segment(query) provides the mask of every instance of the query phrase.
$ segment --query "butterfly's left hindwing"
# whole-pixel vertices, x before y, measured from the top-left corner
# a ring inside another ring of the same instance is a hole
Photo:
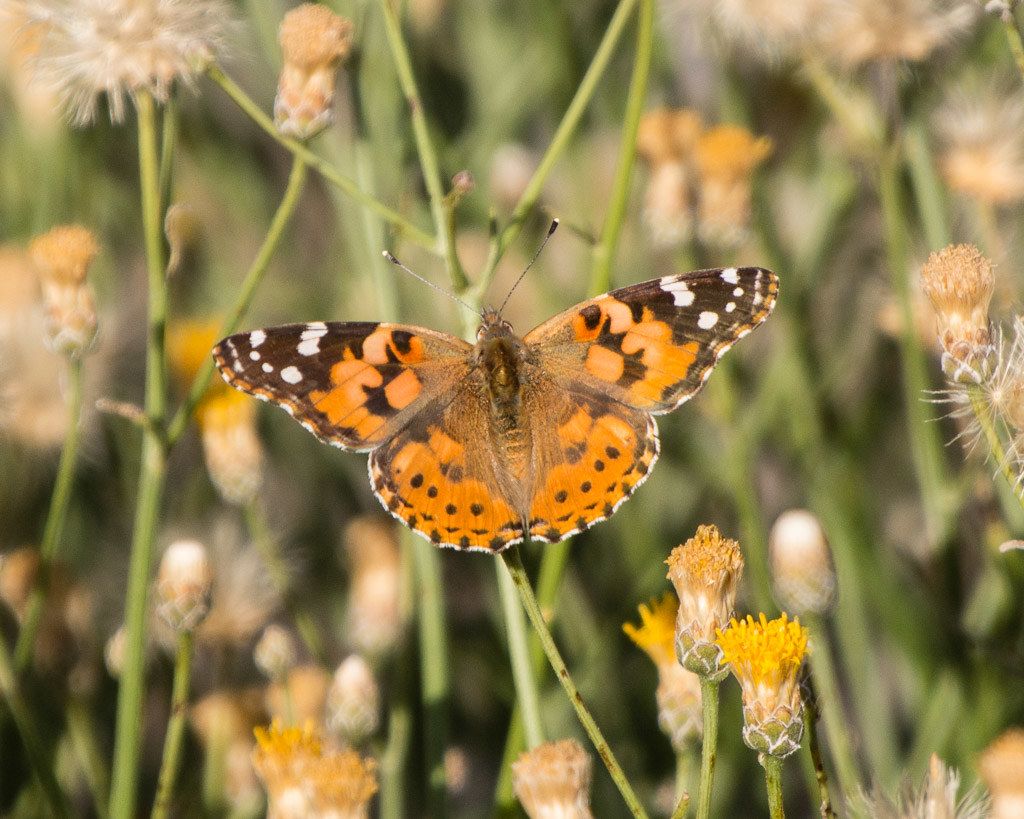
[[[698,392],[718,360],[735,342],[768,318],[778,293],[778,276],[763,268],[728,268],[697,271],[665,277],[618,289],[579,304],[535,328],[523,340],[536,351],[536,358],[558,382],[569,387],[576,383],[626,404],[656,414],[669,412]]]
[[[312,322],[261,329],[234,335],[222,340],[213,351],[218,368],[229,385],[284,408],[308,429],[326,443],[354,450],[368,450],[380,445],[434,399],[446,393],[468,371],[471,346],[454,337],[415,326],[397,324]]]

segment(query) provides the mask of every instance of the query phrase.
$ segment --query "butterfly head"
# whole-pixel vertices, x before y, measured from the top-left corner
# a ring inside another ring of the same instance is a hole
[[[510,323],[501,318],[499,311],[489,307],[483,314],[483,320],[478,330],[475,354],[477,363],[482,367],[486,375],[492,400],[498,405],[508,405],[515,402],[519,387],[519,363],[522,357],[522,342],[515,333]]]
[[[503,336],[510,337],[514,337],[514,332],[511,324],[502,318],[499,310],[492,307],[488,307],[483,310],[481,317],[482,321],[477,331],[477,343],[481,342],[486,338],[495,338]]]

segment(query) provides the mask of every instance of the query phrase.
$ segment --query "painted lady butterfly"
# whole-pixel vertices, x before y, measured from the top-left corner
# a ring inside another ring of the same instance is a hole
[[[766,269],[729,267],[674,275],[625,287],[581,303],[543,323],[521,339],[495,310],[485,312],[475,345],[437,331],[405,324],[315,322],[255,330],[227,337],[214,348],[214,357],[226,381],[236,388],[279,405],[324,442],[354,451],[369,451],[369,478],[377,497],[396,518],[437,545],[497,552],[525,538],[556,542],[607,518],[643,482],[659,454],[658,431],[654,415],[670,412],[696,393],[726,350],[766,319],[777,300],[778,277]]]

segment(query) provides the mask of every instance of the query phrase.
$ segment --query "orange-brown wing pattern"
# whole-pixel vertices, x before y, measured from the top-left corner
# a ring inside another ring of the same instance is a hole
[[[230,385],[282,407],[322,441],[351,450],[369,450],[379,445],[468,372],[471,346],[454,337],[418,327],[397,324],[312,322],[255,330],[224,338],[212,351],[220,372]]]
[[[720,357],[737,341],[763,322],[774,307],[778,290],[778,276],[763,268],[729,268],[699,271],[664,277],[615,290],[577,305],[537,327],[524,338],[551,374],[562,384],[580,383],[629,405],[655,414],[671,411],[698,392]]]
[[[521,506],[496,447],[498,443],[489,432],[489,400],[479,371],[472,371],[453,390],[451,394],[410,421],[404,429],[371,454],[369,461],[370,484],[387,509],[401,522],[438,545],[461,549],[497,551],[523,539],[523,514],[516,509]]]
[[[529,515],[530,536],[534,539],[553,543],[575,534],[610,516],[646,478],[658,456],[659,446],[656,422],[648,413],[631,408],[604,396],[568,392],[551,382],[541,383],[529,385],[550,414],[533,427],[534,470]]]

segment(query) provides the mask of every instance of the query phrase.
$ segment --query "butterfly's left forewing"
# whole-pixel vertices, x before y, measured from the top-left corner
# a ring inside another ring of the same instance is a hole
[[[212,351],[221,374],[234,387],[284,408],[321,440],[336,446],[364,452],[380,445],[418,414],[444,395],[468,372],[471,346],[453,336],[409,325],[359,322],[334,323],[314,322],[254,330],[225,338]]]
[[[622,403],[655,414],[669,412],[694,395],[704,383],[717,361],[733,344],[763,322],[773,309],[778,291],[778,278],[773,272],[760,268],[741,267],[698,271],[659,278],[615,290],[581,303],[535,328],[524,339],[551,376],[568,389],[581,389],[606,395]]]

